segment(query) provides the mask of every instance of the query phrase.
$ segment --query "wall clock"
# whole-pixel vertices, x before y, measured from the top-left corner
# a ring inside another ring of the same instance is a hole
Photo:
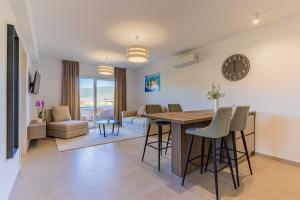
[[[245,56],[241,54],[234,54],[226,59],[223,64],[222,67],[222,73],[225,78],[231,81],[237,81],[243,79],[248,73],[250,68],[250,64],[249,59]]]

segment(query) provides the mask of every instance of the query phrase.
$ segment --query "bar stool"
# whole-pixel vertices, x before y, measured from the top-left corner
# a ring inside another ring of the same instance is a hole
[[[168,104],[168,111],[171,112],[181,112],[183,111],[181,105],[179,104]],[[171,138],[171,134],[168,135],[167,143],[167,147],[170,147],[169,146]],[[167,153],[168,148],[166,148],[165,153],[166,155]]]
[[[144,147],[142,159],[142,163],[144,160],[144,158],[147,145],[148,146],[157,150],[158,152],[158,171],[160,171],[160,158],[162,154],[162,150],[169,148],[171,148],[171,146],[162,147],[162,143],[166,143],[167,142],[163,141],[162,136],[164,134],[162,129],[164,128],[162,127],[167,125],[170,126],[170,122],[168,122],[160,120],[153,120],[149,119],[148,127]],[[150,134],[151,123],[152,124],[156,124],[158,127],[158,139],[157,141],[149,142],[148,141]],[[161,106],[159,105],[146,105],[146,112],[147,114],[162,113],[163,111]],[[159,145],[156,147],[151,145],[157,143]],[[170,135],[171,129],[170,127],[168,134]]]
[[[224,169],[227,165],[218,170],[217,165],[216,151],[217,149],[216,143],[217,139],[224,138],[224,145],[228,160],[228,165],[229,165],[234,187],[236,190],[236,185],[233,171],[232,167],[228,148],[227,137],[229,134],[229,129],[232,113],[232,107],[223,107],[218,109],[211,122],[209,126],[204,128],[190,128],[185,131],[187,134],[191,135],[191,139],[188,154],[182,181],[182,185],[184,185],[188,164],[199,166],[191,162],[196,159],[191,157],[192,148],[195,135],[203,138],[207,138],[211,139],[212,148],[213,156],[213,166],[214,170],[210,171],[214,173],[216,197],[217,200],[219,199],[218,182],[218,178],[217,173]],[[203,156],[201,156],[201,164],[200,168],[203,169]],[[202,148],[201,155],[205,154],[204,153]],[[209,153],[208,159],[210,155]]]
[[[240,186],[239,176],[238,161],[242,157],[246,156],[248,163],[249,170],[251,175],[253,174],[249,156],[245,137],[244,132],[245,129],[247,124],[247,120],[250,108],[250,106],[237,106],[233,115],[230,126],[230,131],[232,138],[233,145],[233,149],[229,149],[233,151],[235,167],[236,171],[237,181],[237,185]],[[243,142],[244,152],[238,151],[236,148],[236,132],[238,132],[238,130],[241,134],[241,137]],[[220,162],[222,162],[223,154],[223,140],[221,143]],[[243,154],[241,157],[237,158],[237,153],[239,153]]]

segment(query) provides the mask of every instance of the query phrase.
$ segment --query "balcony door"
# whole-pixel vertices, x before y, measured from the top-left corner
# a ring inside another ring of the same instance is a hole
[[[81,120],[85,120],[89,122],[89,127],[95,127],[97,121],[101,120],[112,119],[114,118],[114,88],[114,79],[109,79],[89,77],[80,77],[80,110]]]

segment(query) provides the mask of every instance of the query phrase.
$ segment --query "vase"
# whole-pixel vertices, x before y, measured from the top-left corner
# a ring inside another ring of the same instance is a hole
[[[42,123],[43,119],[42,118],[38,118],[36,119],[37,123]]]
[[[219,108],[219,99],[215,99],[214,102],[214,113],[215,111],[216,113]]]

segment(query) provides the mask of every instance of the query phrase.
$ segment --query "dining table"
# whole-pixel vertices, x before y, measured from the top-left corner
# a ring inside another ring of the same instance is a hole
[[[197,110],[195,111],[173,112],[167,112],[151,114],[145,114],[144,116],[154,120],[159,120],[166,121],[171,123],[171,136],[172,140],[171,157],[171,169],[172,173],[180,177],[183,177],[185,163],[187,158],[189,142],[191,136],[185,133],[185,130],[189,128],[198,128],[205,127],[209,125],[214,116],[214,110]],[[199,156],[201,151],[201,140],[204,138],[196,137],[193,145],[192,157]],[[205,155],[207,155],[208,150],[209,146],[209,142],[205,142]],[[189,173],[197,169],[196,165],[188,168],[188,173]],[[255,114],[255,112],[251,112],[248,114]],[[200,161],[195,160],[196,163]]]

